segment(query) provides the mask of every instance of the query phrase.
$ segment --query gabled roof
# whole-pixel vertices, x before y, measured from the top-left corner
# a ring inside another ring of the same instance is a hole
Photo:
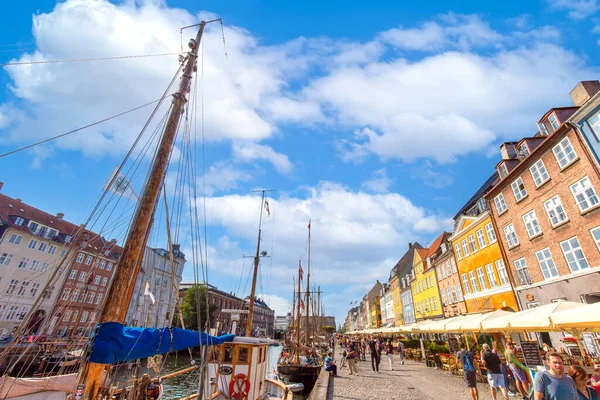
[[[443,241],[445,235],[447,235],[447,232],[444,232],[438,236],[430,246],[428,252],[427,257],[432,257],[437,251],[441,245]]]
[[[396,273],[399,277],[403,277],[411,271],[413,264],[414,255],[415,249],[419,249],[423,247],[417,242],[411,245],[406,253],[402,256],[393,269],[396,269]]]
[[[429,248],[420,248],[416,250],[418,254],[421,258],[422,259],[426,259],[429,253]]]
[[[461,215],[469,209],[482,197],[493,187],[495,183],[498,179],[498,174],[496,170],[486,181],[465,204],[458,212],[454,217],[454,221]]]

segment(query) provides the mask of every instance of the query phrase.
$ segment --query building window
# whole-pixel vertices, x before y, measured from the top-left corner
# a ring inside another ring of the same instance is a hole
[[[105,269],[106,262],[103,260],[101,260],[99,264],[99,268],[101,269]]]
[[[487,224],[486,225],[485,227],[488,240],[489,243],[491,244],[497,241],[496,235],[493,226],[493,225],[491,222]]]
[[[17,294],[17,295],[22,296],[24,296],[29,285],[29,282],[21,282],[21,285]]]
[[[461,260],[462,258],[460,247],[460,246],[457,242],[455,245],[455,253],[458,260]]]
[[[44,252],[46,251],[47,247],[48,247],[46,243],[42,242],[40,242],[40,244],[38,248],[39,251]]]
[[[482,228],[476,231],[477,238],[479,245],[480,248],[482,248],[486,247],[486,243]]]
[[[442,243],[441,246],[442,255],[443,253],[444,255],[447,250],[447,247],[445,243]]]
[[[600,252],[600,226],[595,228],[590,231],[593,238]],[[2,260],[0,257],[0,265],[2,264]]]
[[[84,254],[83,253],[79,253],[77,257],[76,262],[81,263],[82,263],[84,258]]]
[[[73,316],[71,320],[71,322],[77,322],[79,313],[79,310],[75,310],[73,314]]]
[[[16,289],[16,288],[19,283],[19,281],[14,279],[11,279],[11,281],[6,291],[7,294],[13,294]]]
[[[470,294],[471,292],[468,279],[466,274],[463,274],[461,275],[463,284],[464,290],[466,294]]]
[[[471,252],[472,253],[478,252],[477,251],[477,247],[475,241],[474,235],[469,235],[468,239],[469,245]]]
[[[535,253],[542,272],[545,279],[550,279],[558,276],[559,275],[554,262],[551,254],[549,248],[546,248]]]
[[[102,286],[106,286],[107,284],[108,279],[105,277],[103,277],[102,280],[101,284]]]
[[[69,297],[71,290],[70,288],[65,288],[63,291],[61,298],[61,299],[66,301],[67,299],[68,301]]]
[[[470,271],[469,273],[469,277],[473,292],[477,292],[479,291],[479,287],[478,287],[474,271]]]
[[[576,272],[585,269],[589,268],[588,263],[578,241],[577,236],[567,240],[560,243],[561,248],[566,259],[572,272]]]
[[[456,263],[453,257],[452,259],[451,257],[450,261],[452,269],[452,273],[457,273],[457,268]]]
[[[13,255],[8,253],[2,253],[0,256],[0,265],[9,265],[13,257]]]
[[[38,242],[37,240],[31,239],[28,245],[28,248],[31,249],[35,249],[36,246]]]
[[[587,122],[588,122],[591,128],[597,136],[600,136],[600,111],[597,111],[593,116],[589,118]]]
[[[79,275],[78,281],[84,282],[82,281],[84,281],[87,274],[87,272],[83,271],[81,271]]]
[[[592,207],[598,204],[599,202],[598,198],[589,178],[586,176],[574,184],[570,186],[571,191],[576,201],[579,208],[582,212],[587,210]]]
[[[504,231],[508,246],[510,248],[517,246],[519,244],[513,224],[511,223],[504,227]]]
[[[78,271],[76,270],[71,270],[69,275],[69,279],[75,279],[77,276]]]
[[[497,210],[498,215],[500,215],[503,213],[507,210],[507,206],[504,198],[502,193],[501,193],[493,199]]]
[[[463,301],[464,299],[460,284],[456,284],[455,286],[456,290],[457,298],[458,296],[458,301]]]
[[[522,218],[528,233],[529,237],[531,238],[542,233],[541,228],[538,222],[537,217],[534,210],[532,210],[525,214]]]
[[[48,253],[53,255],[54,254],[55,254],[57,247],[53,245],[50,245],[48,251]]]
[[[506,268],[502,259],[500,259],[495,261],[496,269],[497,270],[501,285],[505,285],[510,283],[509,278],[507,273]]]
[[[90,265],[92,261],[92,256],[90,255],[88,255],[85,260],[85,264],[88,265]]]
[[[48,233],[47,237],[53,239],[51,238],[55,238],[58,232],[56,230],[52,229],[50,229]]]
[[[70,321],[72,314],[72,310],[68,309],[70,310],[66,310],[65,313],[63,320],[65,322],[70,322]]]
[[[557,161],[557,162],[562,170],[564,168],[577,158],[577,156],[568,138],[566,137],[560,142],[555,146],[552,150]]]
[[[492,264],[488,264],[485,266],[489,284],[490,282],[490,288],[494,288],[494,287],[498,286],[498,285],[494,271],[493,265]]]
[[[93,303],[95,296],[95,292],[90,292],[87,297],[86,302],[86,303],[91,304]]]
[[[35,271],[39,267],[40,261],[36,260],[32,260],[31,267],[30,265],[30,270]]]
[[[528,149],[526,143],[524,143],[519,146],[519,156],[523,157],[524,158],[528,157],[530,154]]]
[[[23,238],[24,237],[16,234],[12,234],[8,242],[16,245],[20,244]]]
[[[469,251],[467,241],[466,239],[463,239],[461,242],[463,253],[465,258],[470,255]]]
[[[555,196],[543,203],[547,213],[553,227],[558,225],[568,220],[567,216],[563,207],[560,199],[558,195]]]
[[[19,261],[18,268],[21,269],[25,269],[27,266],[29,262],[29,259],[25,257],[24,256],[20,262]]]
[[[94,284],[97,285],[99,284],[101,280],[101,276],[97,275],[94,278]]]
[[[71,297],[71,301],[78,301],[80,290],[78,289],[74,289]]]
[[[549,175],[545,166],[541,158],[534,164],[530,168],[530,173],[537,188],[549,179]]]
[[[62,251],[61,249],[60,256],[60,257],[64,257],[65,253],[66,255],[66,251],[64,248]]]
[[[15,225],[19,226],[23,226],[23,225],[25,221],[25,219],[21,217],[16,217],[15,220]]]
[[[521,285],[530,285],[532,282],[530,275],[527,268],[526,260],[523,258],[519,259],[514,261],[514,262],[516,270],[520,280]]]
[[[85,323],[86,323],[88,319],[89,313],[88,311],[84,311],[82,314],[82,316],[80,320],[80,322]]]
[[[516,201],[518,202],[520,201],[528,195],[521,177],[518,177],[515,181],[511,183],[511,187],[513,191]]]
[[[480,267],[476,269],[477,275],[481,289],[482,290],[486,290],[487,288],[487,284],[485,279],[485,275],[482,267]]]
[[[35,297],[39,289],[40,285],[39,283],[33,283],[31,288],[30,291],[30,295],[31,297]]]
[[[442,301],[442,302],[444,305],[448,303],[446,299],[446,292],[447,291],[443,290],[441,291]]]
[[[502,162],[499,166],[499,174],[501,179],[507,176],[508,175],[508,171],[506,166],[504,162]]]
[[[103,295],[102,293],[98,293],[96,297],[96,301],[95,304],[98,305],[102,302]]]
[[[31,232],[35,233],[37,230],[39,226],[38,224],[32,221],[31,220],[28,227]]]
[[[113,265],[113,263],[109,262],[107,265],[107,271],[112,271]]]
[[[549,115],[548,119],[547,119],[553,129],[553,131],[557,130],[560,125],[554,113],[553,113]]]

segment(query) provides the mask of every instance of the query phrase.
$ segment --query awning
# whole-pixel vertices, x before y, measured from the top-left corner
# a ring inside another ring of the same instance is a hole
[[[575,329],[591,331],[600,331],[600,302],[592,304],[585,304],[584,306],[574,309],[556,312],[550,317],[556,328],[571,331]]]
[[[492,312],[483,314],[476,315],[472,318],[467,319],[462,322],[460,327],[462,331],[466,331],[479,332],[483,331],[482,324],[483,321],[490,321],[496,318],[507,317],[511,315],[515,315],[517,313],[501,310],[497,310]]]
[[[496,318],[482,321],[481,325],[484,331],[505,332],[524,331],[545,332],[558,330],[553,324],[551,317],[558,312],[566,310],[576,309],[584,306],[583,303],[562,301],[548,304],[538,307],[510,314]]]

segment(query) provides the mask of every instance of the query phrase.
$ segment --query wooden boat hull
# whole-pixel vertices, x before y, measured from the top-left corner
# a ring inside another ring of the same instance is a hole
[[[290,383],[293,382],[302,383],[304,386],[302,393],[305,397],[310,394],[318,378],[322,368],[322,366],[313,366],[309,365],[305,366],[290,364],[277,364],[277,373],[285,380]]]

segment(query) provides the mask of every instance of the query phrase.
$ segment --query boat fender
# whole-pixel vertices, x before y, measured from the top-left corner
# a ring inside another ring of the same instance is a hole
[[[230,381],[229,388],[230,396],[234,399],[247,399],[250,388],[250,382],[248,378],[245,374],[241,373],[234,376],[234,378]]]

